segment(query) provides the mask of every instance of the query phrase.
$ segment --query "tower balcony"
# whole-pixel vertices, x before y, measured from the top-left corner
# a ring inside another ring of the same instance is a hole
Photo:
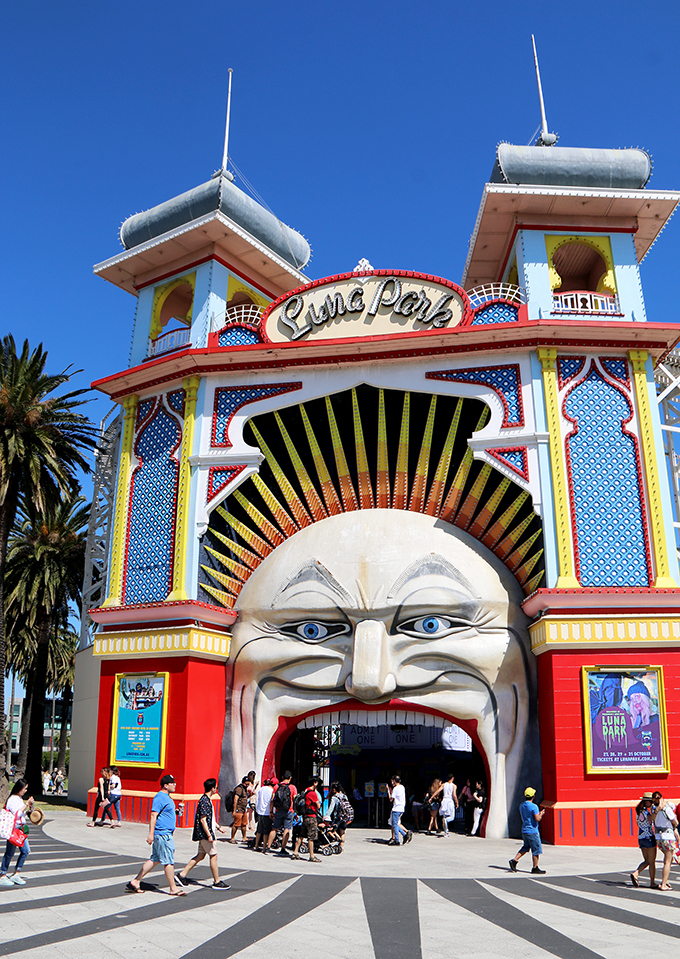
[[[622,316],[617,295],[599,293],[581,290],[573,290],[568,292],[557,292],[552,294],[552,313],[563,313],[585,315],[603,315]]]
[[[154,340],[149,343],[147,359],[151,359],[174,351],[182,348],[190,344],[191,332],[189,328],[173,330],[159,336]]]

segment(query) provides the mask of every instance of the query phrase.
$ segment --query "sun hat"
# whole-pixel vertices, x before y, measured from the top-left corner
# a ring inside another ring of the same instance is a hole
[[[44,815],[42,810],[38,808],[33,808],[29,814],[30,822],[34,825],[38,826],[42,823],[44,819]]]

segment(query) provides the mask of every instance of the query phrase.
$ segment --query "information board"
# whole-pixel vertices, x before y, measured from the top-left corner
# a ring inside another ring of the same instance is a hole
[[[168,682],[168,673],[150,673],[146,674],[116,674],[115,686],[111,762],[119,766],[136,766],[141,765],[162,768],[164,764]]]

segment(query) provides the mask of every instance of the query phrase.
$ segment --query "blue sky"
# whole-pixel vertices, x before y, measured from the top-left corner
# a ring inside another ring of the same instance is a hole
[[[92,274],[92,265],[119,252],[118,226],[127,217],[205,181],[221,163],[228,67],[235,69],[230,154],[277,215],[307,236],[315,253],[306,271],[312,279],[351,269],[364,255],[375,267],[419,270],[459,281],[481,196],[499,140],[528,143],[540,120],[529,35],[536,34],[550,129],[560,133],[560,145],[602,147],[642,146],[651,152],[655,165],[649,188],[680,189],[678,4],[573,0],[569,4],[386,0],[309,3],[123,0],[107,5],[73,1],[68,4],[9,5],[4,14],[3,85],[3,274],[5,330],[49,350],[49,369],[83,368],[75,382],[80,386],[127,366],[135,299]],[[676,215],[644,262],[642,276],[650,320],[674,322],[678,319],[673,297],[680,247],[680,216]],[[100,398],[88,407],[94,419],[106,413],[109,403]]]

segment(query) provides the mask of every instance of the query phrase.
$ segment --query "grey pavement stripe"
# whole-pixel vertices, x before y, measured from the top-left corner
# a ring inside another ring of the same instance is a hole
[[[101,917],[16,940],[0,943],[0,956],[11,955],[29,950],[111,931],[124,927],[131,927],[138,923],[165,917],[200,907],[212,902],[220,902],[266,888],[294,877],[290,875],[251,872],[233,878],[232,889],[218,896],[209,889],[182,897],[161,896],[160,900],[147,905],[135,906],[132,913],[125,915],[125,908],[121,906],[120,914]],[[203,953],[202,948],[196,951],[207,959],[219,953]],[[223,959],[226,954],[222,951],[218,954]],[[279,896],[274,903],[281,901]],[[144,882],[148,888],[150,883]]]
[[[524,940],[562,959],[603,959],[600,955],[590,950],[500,899],[484,888],[475,880],[446,880],[420,880],[438,894],[459,906]]]
[[[57,886],[61,883],[87,882],[93,880],[123,877],[130,879],[138,872],[138,868],[135,869],[134,865],[117,863],[106,869],[91,870],[83,869],[73,873],[52,874],[45,876],[33,876],[29,867],[23,872],[28,884],[34,887]],[[1,896],[6,895],[12,891],[10,887],[3,887],[0,891]]]
[[[384,878],[361,878],[362,894],[376,959],[422,959],[421,942],[416,879]]]
[[[228,959],[240,951],[274,933],[327,902],[355,881],[354,877],[313,876],[303,876],[285,890],[274,900],[233,925],[221,933],[185,955],[182,959]]]
[[[575,877],[560,877],[549,879],[550,885],[557,886],[592,895],[594,894],[627,900],[631,903],[631,908],[637,908],[636,903],[642,901],[673,908],[680,909],[680,902],[674,898],[649,888],[648,885],[637,888],[627,885],[623,879],[613,880],[609,879],[604,880],[599,877],[586,878],[573,876]]]
[[[136,864],[140,864],[144,861],[141,857],[137,858],[119,856],[81,857],[42,862],[38,857],[31,855],[27,861],[33,866],[36,871],[45,872],[54,872],[56,877],[58,870],[75,871],[117,864],[127,864],[130,869]]]
[[[534,881],[527,879],[520,879],[513,882],[494,880],[484,880],[487,885],[494,886],[517,895],[536,900],[596,917],[620,923],[675,938],[680,938],[680,927],[659,919],[647,917],[638,910],[634,912],[594,901],[570,895],[557,889],[553,889],[539,881]]]

